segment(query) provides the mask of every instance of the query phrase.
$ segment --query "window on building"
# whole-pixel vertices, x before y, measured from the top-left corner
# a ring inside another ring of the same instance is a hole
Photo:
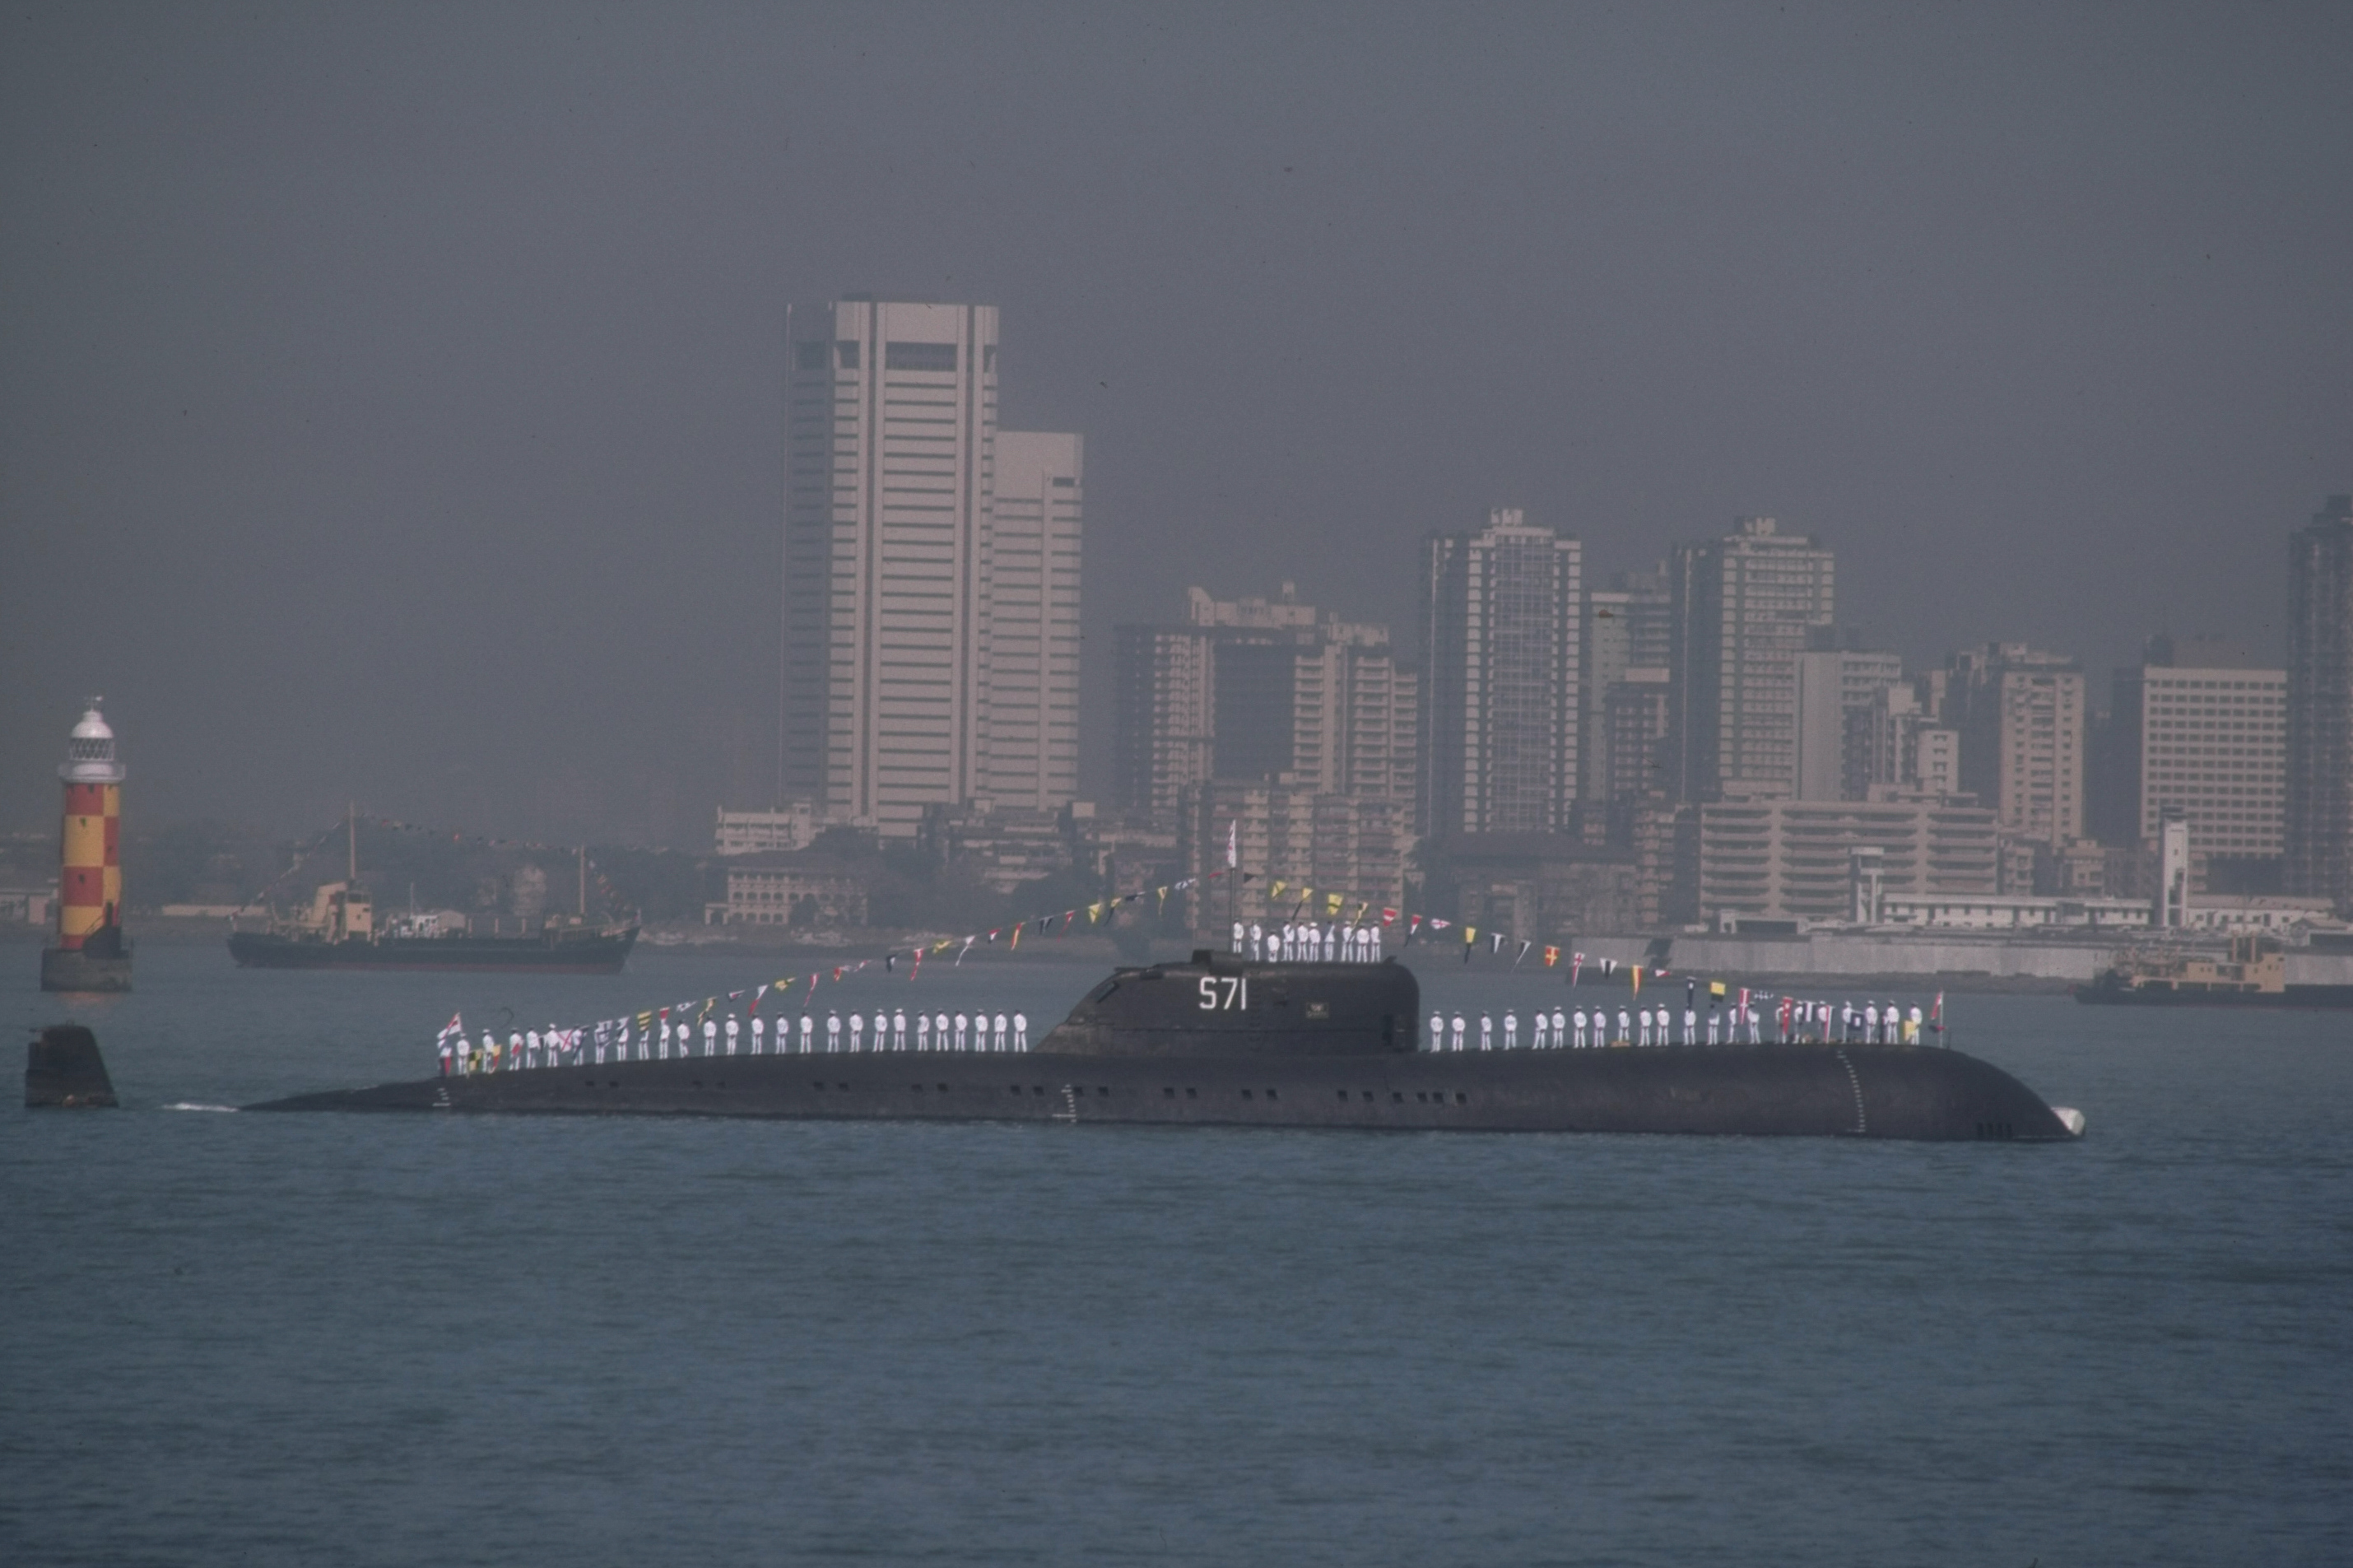
[[[957,368],[957,344],[944,344],[892,341],[885,344],[885,370],[953,372]]]

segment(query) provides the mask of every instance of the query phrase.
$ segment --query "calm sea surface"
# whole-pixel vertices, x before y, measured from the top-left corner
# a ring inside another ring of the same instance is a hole
[[[442,1021],[577,1022],[773,978],[744,962],[643,950],[613,980],[238,972],[218,948],[146,946],[135,996],[65,1007],[37,993],[34,949],[0,948],[0,1003],[24,1025],[75,1015],[98,1028],[124,1112],[1,1114],[0,1562],[111,1563],[2343,1563],[2353,1561],[2353,1014],[2144,1015],[2031,998],[1955,997],[1959,1044],[2089,1117],[2087,1140],[2064,1149],[1579,1137],[240,1115],[182,1109],[423,1075]],[[840,991],[1060,1015],[1099,970],[1028,957]],[[1561,995],[1558,977],[1487,978],[1436,967],[1425,996],[1450,1008],[1526,1008]]]

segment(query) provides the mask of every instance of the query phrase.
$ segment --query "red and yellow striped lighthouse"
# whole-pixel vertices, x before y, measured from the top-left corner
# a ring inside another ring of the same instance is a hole
[[[122,885],[120,860],[121,786],[126,773],[117,757],[114,736],[95,700],[71,732],[68,760],[58,770],[64,787],[58,943],[44,954],[43,988],[53,991],[115,991],[130,989],[129,949],[121,936]]]

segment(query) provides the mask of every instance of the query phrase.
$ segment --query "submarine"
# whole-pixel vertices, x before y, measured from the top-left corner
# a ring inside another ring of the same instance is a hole
[[[1419,1130],[1696,1134],[2055,1142],[2082,1136],[2081,1114],[2052,1107],[2000,1068],[1950,1049],[1888,1044],[1788,1044],[1439,1051],[1420,1048],[1419,981],[1403,963],[1268,963],[1200,950],[1189,961],[1117,969],[1026,1053],[873,1050],[580,1064],[422,1079],[286,1097],[247,1107],[259,1111],[696,1116],[844,1120],[962,1120]]]

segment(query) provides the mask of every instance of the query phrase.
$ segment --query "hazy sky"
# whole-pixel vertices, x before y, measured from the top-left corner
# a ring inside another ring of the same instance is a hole
[[[1088,439],[1089,787],[1107,772],[1110,627],[1176,613],[1187,581],[1232,596],[1296,579],[1303,597],[1410,633],[1416,541],[1507,503],[1581,536],[1598,576],[1761,512],[1839,550],[1841,616],[1919,662],[1971,641],[2028,639],[2084,655],[2099,685],[2149,630],[2233,632],[2276,657],[2286,534],[2353,479],[2353,6],[109,6],[78,2],[0,15],[0,825],[48,826],[62,739],[84,694],[102,691],[125,738],[134,816],[217,816],[290,832],[364,808],[466,828],[702,842],[716,798],[764,804],[773,769],[785,304],[856,291],[999,303],[1004,423]]]

